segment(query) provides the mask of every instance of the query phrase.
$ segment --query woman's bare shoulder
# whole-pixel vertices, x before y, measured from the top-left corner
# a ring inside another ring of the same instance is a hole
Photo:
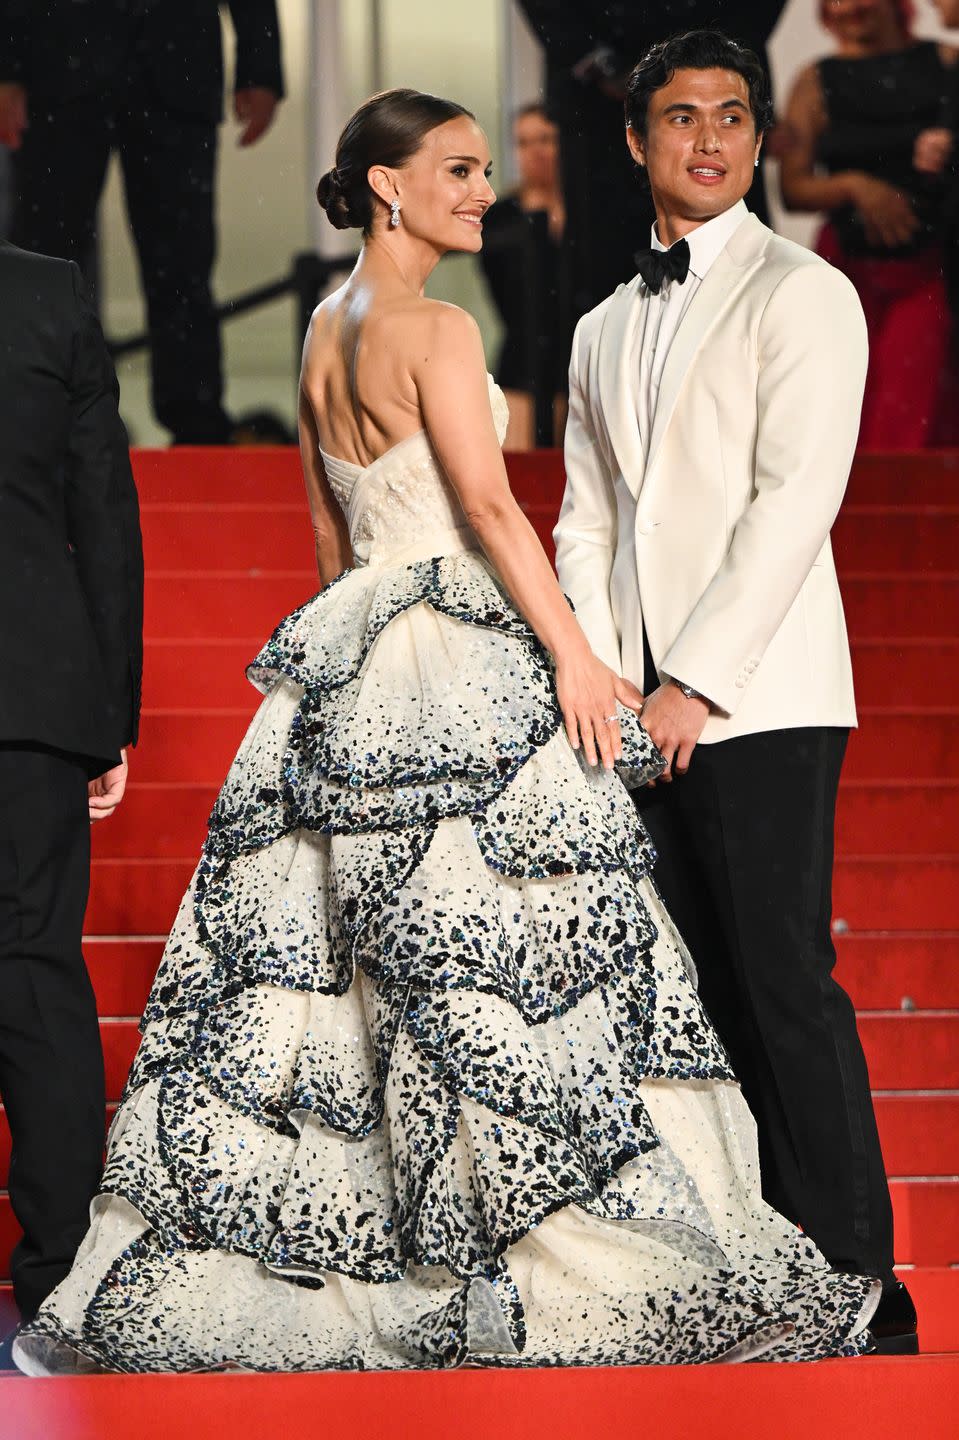
[[[415,311],[410,314],[406,337],[414,370],[436,359],[452,359],[467,360],[482,355],[483,348],[480,329],[475,319],[470,313],[451,303],[418,297],[419,303]]]

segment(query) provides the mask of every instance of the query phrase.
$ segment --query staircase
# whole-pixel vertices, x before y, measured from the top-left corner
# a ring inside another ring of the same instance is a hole
[[[851,743],[841,789],[834,905],[840,976],[857,1004],[895,1205],[898,1260],[919,1305],[924,1352],[959,1352],[959,664],[959,456],[859,457],[834,537],[853,647],[862,727]],[[142,738],[132,757],[128,795],[115,818],[95,828],[93,875],[85,949],[98,1000],[112,1110],[138,1042],[137,1025],[174,911],[191,875],[213,799],[258,699],[242,671],[280,617],[314,593],[312,542],[295,452],[179,451],[135,453],[147,561],[146,652]],[[509,458],[512,484],[547,547],[561,492],[562,460],[553,451]],[[17,1231],[5,1190],[0,1193],[0,1275],[5,1281]],[[10,1137],[0,1116],[0,1186],[6,1183]],[[0,1290],[0,1306],[12,1313],[9,1285]]]

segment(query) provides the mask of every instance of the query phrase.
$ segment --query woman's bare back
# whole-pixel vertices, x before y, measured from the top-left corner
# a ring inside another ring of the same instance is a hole
[[[302,385],[312,407],[320,446],[327,454],[366,468],[397,443],[425,428],[411,366],[425,339],[431,318],[441,304],[410,292],[366,284],[353,277],[318,307],[313,316],[304,351]]]

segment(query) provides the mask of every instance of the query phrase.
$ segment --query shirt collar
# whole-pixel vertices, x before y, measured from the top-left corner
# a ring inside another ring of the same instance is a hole
[[[736,230],[749,213],[744,201],[740,200],[729,209],[694,229],[686,235],[690,253],[690,272],[702,281]],[[651,233],[651,242],[653,250],[666,251],[669,247],[659,241],[654,223]]]

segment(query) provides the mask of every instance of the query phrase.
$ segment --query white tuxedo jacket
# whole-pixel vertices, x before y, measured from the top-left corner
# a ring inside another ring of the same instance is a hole
[[[715,703],[701,739],[706,743],[764,730],[804,726],[851,726],[856,720],[849,646],[829,535],[841,503],[857,437],[868,354],[862,307],[849,280],[813,253],[774,234],[751,214],[740,225],[708,272],[675,333],[664,369],[647,452],[640,436],[630,344],[640,311],[640,278],[625,285],[579,322],[573,344],[565,453],[567,484],[555,537],[559,578],[597,655],[644,690],[658,682],[643,674],[642,624],[658,670],[694,687]]]

